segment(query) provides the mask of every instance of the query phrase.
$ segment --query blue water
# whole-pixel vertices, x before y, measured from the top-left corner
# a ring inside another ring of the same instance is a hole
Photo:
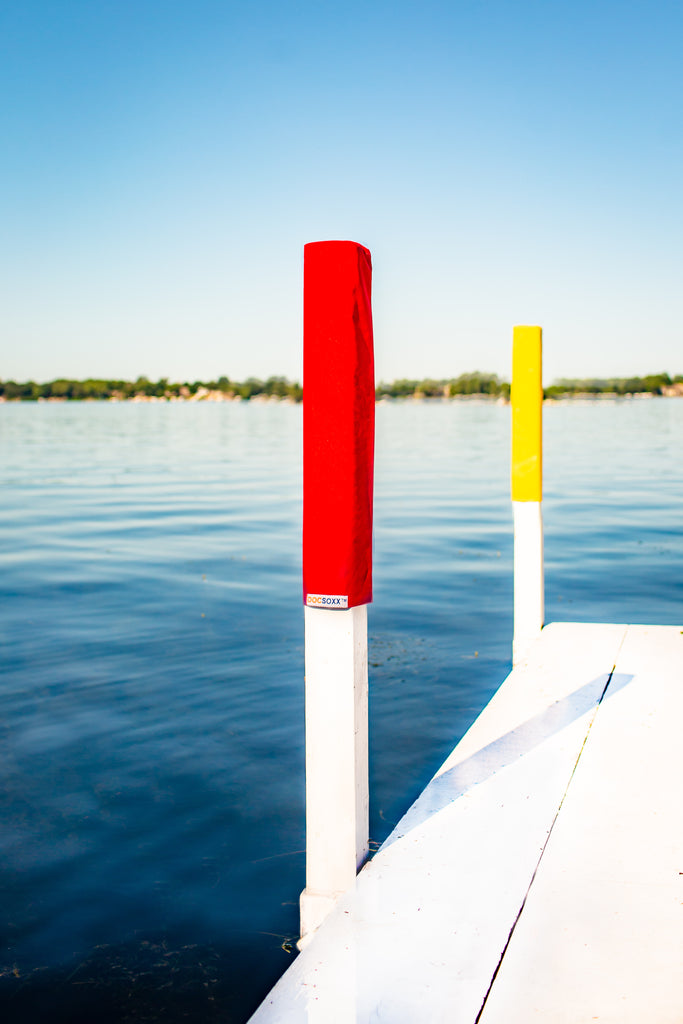
[[[105,404],[0,405],[1,486],[0,879],[0,1006],[5,1021],[160,1021],[243,1022],[291,959],[304,880],[303,625],[300,591],[301,408],[282,404]],[[371,838],[380,843],[509,671],[512,622],[512,544],[508,481],[509,408],[485,403],[388,403],[377,408],[375,603],[370,607]],[[679,624],[683,619],[683,400],[548,404],[545,411],[546,618]]]

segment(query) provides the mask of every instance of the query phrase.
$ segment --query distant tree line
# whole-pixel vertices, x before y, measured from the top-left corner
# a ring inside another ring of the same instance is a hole
[[[675,384],[683,383],[683,376],[679,375],[672,378],[666,373],[661,373],[641,377],[598,379],[560,379],[551,386],[544,390],[544,395],[550,398],[570,394],[613,394],[620,395],[649,393],[661,396],[663,388]]]
[[[476,372],[463,374],[456,378],[436,380],[431,379],[419,380],[400,379],[390,384],[380,383],[377,389],[377,397],[445,397],[475,395],[484,395],[508,399],[510,395],[510,383],[494,375]],[[683,376],[670,377],[666,372],[642,377],[600,379],[563,379],[544,389],[544,396],[550,398],[569,395],[590,394],[612,394],[621,395],[643,393],[661,395],[665,387],[683,383]]]
[[[154,382],[141,375],[133,382],[116,379],[96,379],[76,380],[61,378],[47,383],[0,381],[0,396],[6,400],[128,400],[133,398],[182,399],[202,397],[211,392],[221,392],[225,397],[247,400],[260,396],[277,398],[300,402],[303,396],[302,386],[283,377],[273,376],[264,381],[252,377],[241,383],[224,376],[209,382],[172,382],[166,377]],[[390,383],[380,383],[376,390],[377,398],[436,398],[477,395],[509,399],[511,384],[495,375],[476,371],[448,379],[400,379]],[[661,395],[662,389],[675,384],[683,384],[683,376],[670,377],[666,372],[643,377],[596,379],[563,379],[544,389],[544,395],[549,398],[583,394],[613,394],[620,395],[646,393]]]
[[[510,393],[510,384],[493,374],[482,373],[478,372],[463,374],[456,378],[436,380],[432,379],[417,380],[401,379],[388,384],[380,383],[376,390],[377,398],[388,397],[394,398],[405,397],[449,397],[459,395],[484,395],[508,398]]]
[[[264,381],[252,377],[241,383],[222,376],[214,381],[172,382],[167,378],[162,378],[155,382],[142,375],[133,382],[116,379],[87,379],[82,381],[62,378],[43,384],[32,382],[0,381],[0,395],[9,400],[67,399],[72,400],[123,400],[139,397],[166,399],[185,399],[207,392],[222,392],[226,397],[248,399],[258,395],[283,397],[300,403],[303,391],[300,385],[283,377],[271,377]]]

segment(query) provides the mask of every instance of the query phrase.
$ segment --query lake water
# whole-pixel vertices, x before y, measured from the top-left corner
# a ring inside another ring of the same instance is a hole
[[[291,960],[304,877],[303,630],[300,578],[301,408],[283,404],[102,404],[0,405],[2,564],[0,579],[0,792],[2,823],[0,838],[0,1008],[6,1022],[243,1022]],[[509,408],[485,403],[405,402],[377,406],[375,602],[370,608],[371,838],[380,843],[510,670],[513,537],[508,489]],[[683,619],[683,400],[559,403],[545,408],[546,619],[679,624]]]

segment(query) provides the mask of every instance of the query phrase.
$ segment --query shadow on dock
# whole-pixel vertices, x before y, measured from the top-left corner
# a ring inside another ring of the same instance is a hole
[[[486,781],[497,772],[505,768],[592,710],[596,711],[603,699],[614,696],[631,682],[633,675],[613,672],[602,674],[551,705],[543,711],[482,748],[473,755],[436,776],[383,844],[382,849],[387,848],[472,789]]]

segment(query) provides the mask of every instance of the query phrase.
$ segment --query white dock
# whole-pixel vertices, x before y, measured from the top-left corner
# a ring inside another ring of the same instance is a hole
[[[528,1024],[532,1019],[557,1024],[644,1024],[682,1024],[683,1008],[683,627],[553,624],[544,629],[525,662],[516,667],[413,806],[254,1015],[251,1024],[282,1022],[424,1024]]]

